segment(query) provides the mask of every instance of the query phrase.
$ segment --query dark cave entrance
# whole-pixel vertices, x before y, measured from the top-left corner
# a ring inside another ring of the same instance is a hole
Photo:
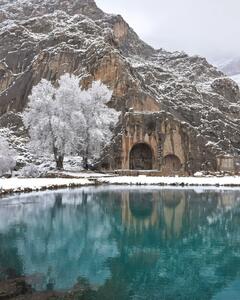
[[[133,170],[152,170],[153,166],[153,158],[152,151],[149,145],[148,145],[144,143],[138,143],[140,144],[136,144],[131,150],[130,155],[130,169]]]

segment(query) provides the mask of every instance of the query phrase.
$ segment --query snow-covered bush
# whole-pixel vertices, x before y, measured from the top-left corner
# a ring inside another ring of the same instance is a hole
[[[36,178],[41,176],[41,173],[39,169],[36,165],[32,164],[30,164],[26,166],[21,169],[21,176],[27,178]]]
[[[195,173],[194,172],[194,177],[203,177],[204,175],[204,173],[200,171],[199,171]]]
[[[53,154],[55,159],[57,168],[62,170],[63,166],[63,161],[65,156],[79,153],[83,155],[85,163],[90,158],[96,158],[99,154],[103,146],[107,144],[112,138],[112,133],[110,129],[115,125],[118,120],[119,113],[105,105],[111,99],[112,93],[105,85],[98,81],[93,83],[89,90],[82,90],[79,85],[79,78],[73,75],[65,74],[58,80],[58,87],[54,87],[50,82],[44,79],[38,85],[33,88],[31,96],[29,97],[30,101],[27,108],[23,114],[23,120],[25,125],[29,130],[31,140],[30,144],[33,149],[40,152],[41,154],[46,153]]]
[[[12,172],[12,171],[16,165],[15,156],[16,154],[14,150],[10,149],[8,141],[3,137],[0,136],[0,176],[4,176],[2,175],[9,173],[7,172]]]

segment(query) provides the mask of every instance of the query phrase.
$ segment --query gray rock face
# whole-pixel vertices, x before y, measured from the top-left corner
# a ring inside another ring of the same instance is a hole
[[[95,79],[100,79],[113,89],[113,97],[111,105],[124,112],[133,107],[135,110],[162,111],[169,113],[180,122],[185,122],[191,130],[204,139],[215,153],[227,153],[235,155],[240,154],[240,98],[239,89],[236,84],[202,58],[197,56],[191,57],[181,52],[170,53],[162,49],[156,50],[140,40],[138,36],[120,16],[106,14],[99,9],[93,0],[70,1],[50,0],[17,0],[13,1],[3,0],[0,5],[0,114],[12,111],[19,112],[23,110],[26,104],[33,85],[37,84],[41,79],[45,78],[54,82],[62,73],[69,72],[79,75],[82,85],[87,86]]]
[[[214,80],[211,85],[212,89],[222,96],[228,100],[229,102],[236,103],[239,101],[240,92],[239,91],[239,87],[237,83],[231,79],[229,78],[221,78]]]

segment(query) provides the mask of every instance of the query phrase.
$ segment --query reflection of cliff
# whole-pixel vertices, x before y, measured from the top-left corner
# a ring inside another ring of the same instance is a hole
[[[132,290],[136,291],[134,299],[176,299],[193,300],[212,299],[215,294],[222,289],[233,279],[240,276],[239,269],[239,219],[240,214],[238,198],[239,192],[230,191],[222,192],[213,191],[196,193],[190,190],[172,190],[148,192],[135,189],[134,193],[125,190],[122,205],[122,221],[126,229],[125,246],[121,251],[122,257],[113,258],[112,278],[100,289],[105,289],[114,286],[117,295],[118,285],[118,279],[124,277],[125,281],[123,285],[127,295],[119,299],[132,299],[127,292]],[[140,207],[134,210],[137,199]],[[142,203],[144,199],[152,204]],[[141,212],[146,206],[146,214]],[[153,236],[152,232],[159,233]]]
[[[122,193],[122,222],[124,223],[128,230],[132,230],[132,229],[136,232],[142,232],[147,229],[151,227],[155,227],[158,223],[159,219],[158,211],[159,212],[158,202],[155,193],[132,193],[127,191]]]
[[[185,211],[186,203],[186,196],[184,192],[161,191],[151,192],[131,192],[127,191],[122,193],[122,221],[125,225],[128,231],[132,230],[136,233],[141,233],[145,230],[153,228],[159,227],[159,232],[163,238],[170,238],[174,236],[179,236],[181,231]],[[164,228],[160,228],[162,223]]]
[[[229,209],[233,208],[236,203],[236,194],[232,192],[214,193],[216,192],[202,193],[195,193],[194,191],[178,190],[163,190],[150,192],[148,191],[126,191],[122,192],[122,222],[127,230],[136,234],[142,234],[146,231],[151,230],[158,230],[160,239],[170,239],[181,236],[181,233],[190,231],[194,228],[201,226],[208,225],[208,222],[218,214],[222,214],[223,210]]]
[[[173,191],[163,191],[162,193],[164,208],[163,207],[164,214],[163,212],[165,224],[164,236],[166,239],[177,236],[177,237],[180,236],[183,224],[183,218],[187,216],[185,215],[186,211],[186,201],[187,203],[186,195],[184,192],[180,192],[180,191],[177,193]]]
[[[238,200],[240,192],[234,191],[218,193],[213,191],[199,193],[189,190],[134,189],[126,190],[110,190],[102,188],[89,190],[82,189],[65,193],[55,193],[29,197],[29,201],[25,197],[21,202],[1,201],[0,206],[0,268],[9,249],[10,253],[6,258],[12,261],[20,273],[25,271],[28,276],[36,272],[43,274],[44,285],[56,288],[70,288],[76,283],[79,276],[86,278],[95,290],[97,300],[161,299],[176,299],[176,295],[185,300],[195,300],[209,299],[229,281],[240,275],[239,270],[239,238],[240,212]]]

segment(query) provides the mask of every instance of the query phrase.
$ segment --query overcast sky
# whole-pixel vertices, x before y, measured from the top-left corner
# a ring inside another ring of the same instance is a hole
[[[156,48],[164,48],[168,50],[183,50],[190,54],[198,54],[206,57],[211,61],[219,60],[232,57],[240,56],[240,0],[144,0],[95,0],[99,7],[106,12],[121,14],[129,24],[138,34],[141,38]]]

